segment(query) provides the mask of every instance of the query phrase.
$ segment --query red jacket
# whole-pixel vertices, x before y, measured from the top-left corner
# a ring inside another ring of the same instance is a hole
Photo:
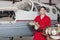
[[[43,19],[42,20],[40,16],[37,16],[34,21],[39,23],[40,27],[39,29],[42,30],[50,26],[51,25],[51,21],[49,17],[45,15]],[[46,36],[44,36],[41,32],[37,32],[35,31],[34,35],[34,39],[32,40],[46,40]]]

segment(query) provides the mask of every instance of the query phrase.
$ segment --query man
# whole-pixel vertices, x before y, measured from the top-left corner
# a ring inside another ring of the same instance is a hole
[[[33,40],[46,40],[46,38],[47,36],[42,33],[44,32],[41,32],[51,25],[51,21],[49,17],[45,14],[46,10],[47,9],[43,6],[41,6],[39,13],[39,15],[35,18],[34,22],[38,22],[39,26],[38,30],[39,30],[41,31],[36,31],[35,29],[34,36]]]

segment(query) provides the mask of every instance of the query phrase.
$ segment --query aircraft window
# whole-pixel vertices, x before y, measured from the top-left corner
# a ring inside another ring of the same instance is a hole
[[[60,9],[57,10],[60,12]]]
[[[36,5],[38,12],[41,6],[37,6]]]
[[[60,12],[60,8],[56,7],[59,12]]]
[[[53,7],[52,11],[55,15],[56,13],[56,11]]]
[[[46,7],[46,12],[49,13],[50,11],[50,9]]]
[[[34,3],[34,4],[36,7],[39,12],[39,10],[40,6],[41,7],[38,3]]]
[[[23,3],[18,5],[18,9],[28,11],[30,11],[32,7],[32,4],[28,3],[29,2],[25,2]]]
[[[33,7],[33,11],[36,11],[36,9],[37,8]]]

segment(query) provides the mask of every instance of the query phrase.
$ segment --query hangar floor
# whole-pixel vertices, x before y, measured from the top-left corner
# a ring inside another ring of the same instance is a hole
[[[13,40],[33,40],[33,37],[24,37],[22,38],[16,37],[15,36]],[[51,39],[47,38],[47,40],[53,40],[55,39]]]
[[[31,37],[21,37],[23,38],[18,37],[14,37],[13,40],[29,40],[33,40],[33,39],[32,35]],[[11,40],[13,39],[11,39],[7,37],[0,37],[0,40]]]
[[[14,37],[13,40],[33,40],[33,37],[24,37],[20,38],[18,37]],[[7,38],[1,38],[0,36],[0,40],[11,40]],[[51,39],[47,38],[47,40],[53,40],[55,39]],[[59,40],[60,40],[60,39],[59,38]]]
[[[24,37],[22,38],[16,37],[12,40],[33,40],[33,37]]]
[[[33,37],[24,37],[22,38],[16,37],[12,40],[33,40]],[[53,40],[55,39],[51,39],[47,38],[47,40]],[[59,38],[59,40],[60,40],[60,39]]]

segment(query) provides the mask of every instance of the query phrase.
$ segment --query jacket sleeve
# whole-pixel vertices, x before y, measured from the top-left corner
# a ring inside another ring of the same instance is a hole
[[[39,16],[37,16],[34,20],[35,22],[39,22]],[[34,31],[41,32],[42,30],[41,31],[39,27],[36,31],[33,27]]]
[[[38,16],[33,20],[36,22],[38,22]]]

